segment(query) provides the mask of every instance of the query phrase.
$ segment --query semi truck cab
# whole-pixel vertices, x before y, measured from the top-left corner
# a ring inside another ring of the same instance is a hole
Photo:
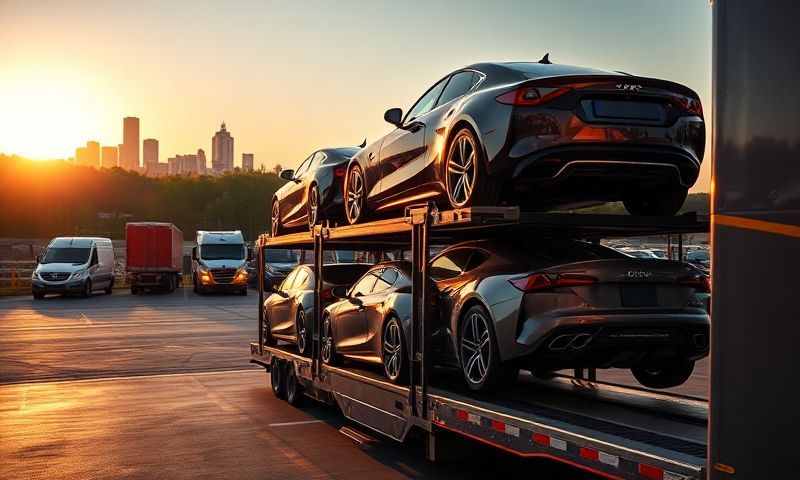
[[[245,243],[242,231],[197,231],[197,246],[192,249],[192,270],[194,291],[199,294],[215,292],[229,292],[247,295],[248,277],[246,267],[251,255]]]

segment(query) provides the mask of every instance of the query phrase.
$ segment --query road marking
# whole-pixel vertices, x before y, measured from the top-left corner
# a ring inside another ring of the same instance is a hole
[[[289,426],[302,425],[320,423],[325,423],[321,420],[309,420],[305,421],[287,422],[280,423],[276,423],[268,424],[269,427],[282,427]]]

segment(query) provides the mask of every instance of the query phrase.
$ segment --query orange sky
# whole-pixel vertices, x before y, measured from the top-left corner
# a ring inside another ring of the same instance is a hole
[[[601,10],[590,0],[497,3],[466,0],[458,2],[270,2],[110,1],[35,2],[8,0],[0,4],[0,151],[36,158],[72,157],[75,148],[91,138],[109,146],[122,142],[122,117],[137,116],[141,118],[141,138],[158,138],[162,163],[171,155],[210,149],[211,137],[224,119],[235,138],[235,159],[238,165],[242,152],[255,152],[256,164],[294,166],[317,147],[355,145],[385,133],[392,128],[381,119],[386,107],[407,107],[435,80],[455,68],[482,60],[535,60],[548,51],[555,62],[584,65],[670,79],[688,85],[700,94],[710,121],[710,58],[711,14],[708,2],[689,0],[671,2],[605,1]],[[710,161],[706,161],[695,191],[708,189]]]

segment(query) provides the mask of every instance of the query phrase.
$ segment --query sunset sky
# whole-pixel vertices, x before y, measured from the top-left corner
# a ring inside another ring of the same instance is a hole
[[[553,62],[603,68],[668,79],[688,85],[700,94],[710,123],[711,7],[707,0],[640,1],[553,0],[425,2],[167,1],[0,1],[0,152],[38,158],[72,157],[76,147],[92,139],[111,146],[122,142],[122,117],[137,116],[141,118],[141,138],[155,137],[160,141],[160,160],[202,148],[210,155],[211,137],[224,119],[235,138],[235,162],[239,165],[242,152],[254,152],[256,164],[294,166],[316,148],[359,144],[365,137],[372,140],[392,129],[382,118],[387,107],[407,108],[434,81],[455,68],[480,61],[537,60],[548,51]],[[708,153],[695,191],[708,189],[710,164]]]

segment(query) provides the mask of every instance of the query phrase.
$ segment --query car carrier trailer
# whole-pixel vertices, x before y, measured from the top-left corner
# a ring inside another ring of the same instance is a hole
[[[407,209],[404,217],[339,227],[317,226],[311,231],[272,237],[262,234],[257,242],[260,269],[266,248],[303,248],[314,250],[316,293],[314,317],[310,330],[312,342],[311,357],[300,356],[293,345],[266,346],[263,331],[263,279],[259,286],[259,340],[250,345],[251,362],[264,366],[270,376],[273,392],[295,404],[305,396],[337,406],[349,420],[402,443],[413,429],[425,435],[429,460],[450,456],[442,439],[456,436],[490,445],[519,456],[551,459],[609,478],[634,479],[702,479],[706,474],[708,406],[704,399],[650,391],[645,389],[597,382],[594,370],[576,371],[574,376],[557,376],[546,381],[524,373],[512,388],[491,394],[470,392],[455,375],[446,375],[434,368],[429,353],[430,323],[428,282],[429,245],[451,243],[469,239],[507,235],[558,236],[596,241],[607,238],[708,232],[708,219],[693,214],[674,217],[636,217],[624,215],[521,213],[515,207],[479,208],[439,211],[431,204]],[[321,361],[318,326],[321,318],[321,270],[325,249],[412,250],[412,335],[410,341],[411,365],[408,385],[395,385],[370,368],[352,365],[328,366]]]

